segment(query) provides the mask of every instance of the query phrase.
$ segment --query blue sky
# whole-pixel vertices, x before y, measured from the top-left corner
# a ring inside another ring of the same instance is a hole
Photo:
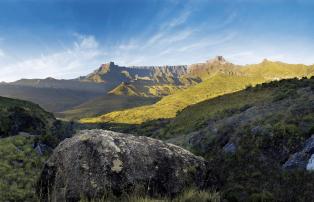
[[[233,63],[240,64],[258,63],[264,58],[292,63],[314,64],[314,1],[308,0],[192,0],[96,0],[0,0],[0,81],[12,81],[22,78],[44,78],[50,76],[57,78],[72,78],[89,73],[103,63],[114,61],[118,64],[127,66],[140,65],[190,64],[204,61],[217,55],[222,55]]]

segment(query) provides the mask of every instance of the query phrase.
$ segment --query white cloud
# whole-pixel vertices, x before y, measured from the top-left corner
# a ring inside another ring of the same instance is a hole
[[[13,81],[22,78],[45,78],[49,76],[57,78],[72,78],[89,73],[93,69],[94,69],[105,60],[106,53],[99,48],[99,44],[94,36],[77,35],[75,40],[72,46],[62,51],[47,55],[43,54],[40,57],[27,59],[22,61],[14,62],[8,63],[10,64],[3,65],[1,70],[0,81]],[[15,72],[18,71],[18,74]]]

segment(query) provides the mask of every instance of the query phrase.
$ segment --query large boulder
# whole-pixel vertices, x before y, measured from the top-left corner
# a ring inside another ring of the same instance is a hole
[[[73,137],[65,140],[55,149],[52,155],[45,165],[38,183],[37,192],[40,198],[44,201],[79,201],[82,196],[89,198],[98,198],[108,194],[120,195],[126,193],[128,194],[137,192],[152,195],[168,195],[172,196],[179,193],[188,186],[204,187],[205,183],[207,166],[203,158],[196,156],[180,147],[151,138],[102,130],[83,130]]]

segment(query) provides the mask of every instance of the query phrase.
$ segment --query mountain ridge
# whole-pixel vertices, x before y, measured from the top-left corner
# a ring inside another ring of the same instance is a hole
[[[210,60],[205,63],[201,63],[190,66],[190,74],[185,75],[185,77],[197,77],[201,81],[185,89],[164,97],[156,103],[150,106],[139,107],[125,110],[112,112],[101,116],[82,119],[80,120],[85,123],[104,122],[114,123],[137,124],[158,119],[169,118],[175,117],[178,112],[188,106],[192,105],[210,98],[244,89],[248,86],[254,85],[275,80],[298,77],[298,78],[314,76],[314,65],[311,66],[294,64],[290,64],[268,61],[264,61],[258,64],[240,66],[227,62],[224,58],[219,56],[212,60]]]
[[[125,103],[117,99],[125,99],[125,96],[135,96],[132,100],[136,103],[136,99],[143,103],[142,97],[153,98],[164,98],[173,104],[170,104],[162,100],[158,101],[165,104],[166,108],[170,107],[171,116],[175,116],[176,110],[180,110],[187,106],[223,93],[227,93],[242,89],[247,85],[254,85],[258,83],[286,78],[310,76],[314,74],[314,66],[298,64],[290,64],[265,60],[258,64],[244,65],[237,65],[228,61],[222,56],[218,56],[202,63],[198,63],[189,65],[139,66],[133,66],[127,67],[118,65],[113,62],[103,64],[90,74],[73,79],[56,79],[49,77],[42,79],[23,79],[13,82],[0,84],[0,95],[15,98],[23,99],[37,103],[49,111],[60,114],[68,110],[80,112],[80,106],[85,106],[84,109],[92,103],[96,104],[98,107],[112,105],[114,99],[118,103]],[[216,87],[221,90],[220,93],[207,85],[214,85],[210,80],[216,81]],[[111,94],[115,94],[115,98],[101,101]],[[178,98],[191,100],[187,102],[180,100],[178,102]],[[157,99],[148,99],[148,103],[155,104],[150,102]],[[94,111],[86,114],[100,114]],[[164,118],[169,116],[159,116],[159,118]],[[119,108],[113,107],[112,109],[119,110]],[[238,87],[232,87],[233,83]],[[83,117],[78,114],[74,116]],[[111,113],[106,110],[99,110]],[[132,107],[139,106],[136,104]],[[86,105],[83,103],[90,103]]]

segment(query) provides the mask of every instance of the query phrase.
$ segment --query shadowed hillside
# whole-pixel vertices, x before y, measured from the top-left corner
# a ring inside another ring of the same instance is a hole
[[[0,97],[0,176],[0,201],[36,201],[35,188],[37,177],[42,168],[43,164],[56,145],[63,139],[72,135],[74,131],[73,127],[71,123],[66,123],[56,120],[52,113],[47,112],[36,104],[26,101]]]
[[[85,117],[101,115],[101,114],[108,113],[113,111],[141,106],[150,105],[158,101],[161,98],[155,97],[147,97],[137,96],[119,95],[109,94],[104,96],[100,96],[83,103],[63,112],[57,113],[56,112],[56,116],[70,120],[78,120]]]

